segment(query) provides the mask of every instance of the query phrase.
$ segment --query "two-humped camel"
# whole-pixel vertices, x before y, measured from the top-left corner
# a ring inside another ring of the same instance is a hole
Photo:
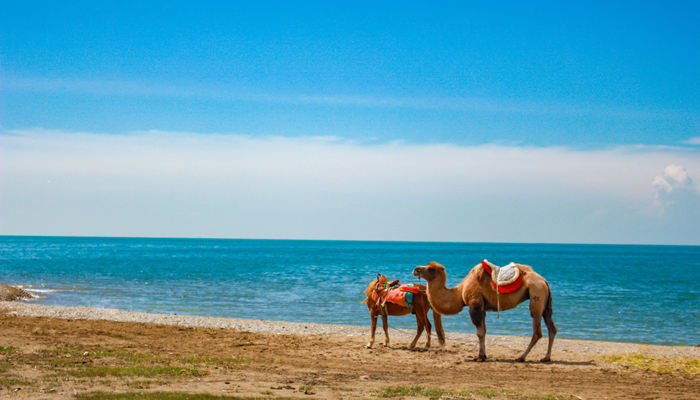
[[[485,322],[486,311],[494,311],[507,310],[515,307],[525,300],[530,299],[529,307],[533,323],[533,336],[526,350],[517,360],[523,362],[532,348],[542,336],[541,321],[543,316],[547,326],[549,337],[548,347],[546,355],[541,361],[546,362],[550,361],[552,346],[557,330],[552,319],[552,300],[550,288],[546,280],[527,265],[515,264],[522,275],[522,286],[511,293],[500,293],[498,299],[496,290],[492,285],[492,278],[480,264],[473,267],[467,276],[457,286],[450,288],[445,287],[446,281],[445,267],[435,262],[431,262],[427,265],[416,267],[413,271],[413,275],[426,280],[428,300],[434,311],[446,315],[458,314],[467,305],[471,319],[476,328],[476,333],[479,340],[479,353],[475,361],[486,361],[485,342],[486,329]],[[496,307],[500,303],[500,310]]]

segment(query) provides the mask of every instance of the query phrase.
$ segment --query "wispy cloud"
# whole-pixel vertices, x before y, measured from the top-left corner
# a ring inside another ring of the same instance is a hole
[[[652,212],[656,194],[665,188],[661,180],[649,186],[657,171],[667,170],[662,178],[670,187],[686,181],[678,170],[666,166],[681,165],[686,176],[700,175],[700,160],[694,152],[628,147],[588,151],[557,147],[422,145],[391,143],[362,145],[336,137],[306,137],[294,138],[153,131],[135,132],[123,135],[65,132],[31,129],[0,134],[0,233],[177,236],[258,237],[424,240],[700,243],[698,203],[689,205],[693,212],[673,221]],[[675,234],[685,224],[688,230]]]
[[[686,140],[681,143],[692,145],[700,145],[700,136],[696,136],[698,137],[693,137]]]
[[[580,116],[591,116],[627,119],[674,119],[684,115],[675,110],[656,110],[630,109],[607,105],[583,104],[570,104],[557,101],[541,102],[508,98],[460,97],[416,97],[365,95],[262,92],[251,89],[223,85],[214,87],[201,85],[197,86],[114,80],[90,80],[82,79],[5,77],[0,83],[0,89],[28,91],[51,91],[108,96],[187,98],[208,99],[238,103],[281,104],[401,109],[439,110],[498,114]]]

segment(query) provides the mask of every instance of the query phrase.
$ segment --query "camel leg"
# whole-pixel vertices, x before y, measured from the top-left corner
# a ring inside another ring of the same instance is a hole
[[[426,330],[427,339],[425,347],[429,349],[431,344],[431,325],[427,315],[427,312],[429,308],[427,304],[427,297],[423,295],[418,295],[414,297],[413,311],[415,312],[417,321],[420,325],[424,326]]]
[[[438,338],[439,344],[439,348],[444,348],[445,344],[445,336],[444,331],[442,326],[441,315],[433,310],[433,317],[435,328]]]
[[[530,310],[532,319],[533,329],[533,334],[530,342],[528,346],[524,352],[517,360],[519,362],[524,362],[527,356],[530,351],[542,336],[541,326],[542,312],[542,305],[547,303],[544,303],[543,299],[537,302],[533,297],[530,301]]]
[[[486,333],[485,320],[485,309],[482,304],[472,304],[469,308],[469,312],[471,319],[473,323],[476,327],[476,333],[479,340],[479,352],[478,357],[474,358],[475,361],[485,361],[487,358],[485,351],[485,337]]]
[[[422,314],[422,318],[424,319],[425,323],[427,339],[425,348],[428,349],[431,347],[431,329],[432,327],[428,318],[427,313],[427,309],[424,308]]]
[[[389,346],[388,324],[388,316],[384,313],[382,313],[382,322],[383,328],[385,335],[385,342],[384,346],[387,347]]]
[[[415,348],[416,344],[420,337],[424,329],[424,323],[418,312],[416,313],[417,331],[417,332],[414,338],[410,344],[408,349],[412,349]]]
[[[368,344],[367,343],[366,348],[370,348],[373,346],[375,339],[375,335],[378,316],[375,312],[370,312],[371,318],[371,327],[370,340]]]
[[[552,319],[552,309],[551,290],[548,297],[547,305],[543,313],[543,317],[548,331],[548,347],[546,355],[540,362],[549,362],[550,360],[552,347],[556,333],[557,333],[557,329]]]

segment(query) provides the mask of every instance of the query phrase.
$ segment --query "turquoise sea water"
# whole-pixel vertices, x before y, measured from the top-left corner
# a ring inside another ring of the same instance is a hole
[[[96,306],[138,311],[239,318],[312,322],[369,326],[368,312],[363,300],[363,291],[378,272],[403,282],[417,281],[411,274],[413,267],[434,260],[447,266],[448,286],[456,285],[483,257],[502,266],[512,261],[530,265],[550,282],[553,294],[554,320],[559,329],[559,337],[644,343],[698,345],[700,339],[700,246],[651,246],[540,244],[379,242],[340,241],[104,238],[16,237],[0,236],[0,283],[31,286],[42,298],[34,301],[42,304]],[[494,334],[531,335],[531,321],[526,301],[514,310],[503,312],[499,321],[493,312],[487,317],[487,333]],[[444,318],[446,330],[473,333],[474,329],[466,311]],[[393,317],[389,322],[392,327],[415,328],[414,317]]]

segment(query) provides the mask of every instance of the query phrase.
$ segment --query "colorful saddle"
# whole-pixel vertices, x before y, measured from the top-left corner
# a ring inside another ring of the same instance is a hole
[[[520,270],[515,263],[511,263],[503,267],[500,267],[484,259],[481,263],[484,270],[491,276],[493,287],[497,289],[499,293],[510,293],[519,289],[522,285],[522,275]]]
[[[394,281],[387,281],[386,278],[382,275],[378,282],[374,292],[372,294],[372,299],[376,302],[378,307],[383,307],[386,302],[392,303],[401,306],[401,307],[412,308],[413,302],[413,295],[419,292],[420,288],[416,285],[412,283],[408,284],[398,284],[398,280]]]

